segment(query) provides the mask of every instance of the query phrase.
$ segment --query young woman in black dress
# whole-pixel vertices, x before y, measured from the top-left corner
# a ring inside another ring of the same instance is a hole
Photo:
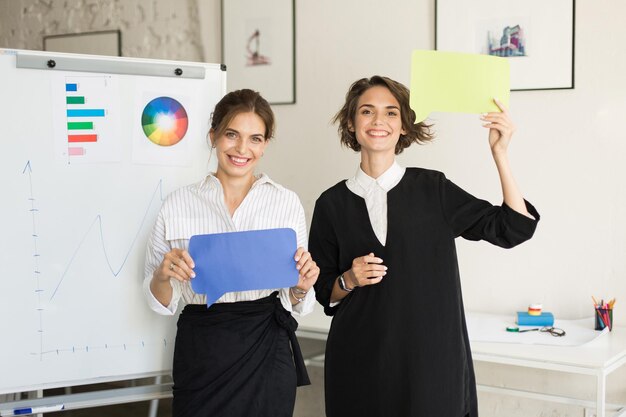
[[[409,106],[409,91],[405,86],[386,77],[375,76],[356,81],[349,89],[344,106],[335,117],[342,143],[360,154],[361,162],[355,176],[328,189],[317,200],[311,225],[309,247],[321,271],[315,287],[317,300],[323,305],[326,314],[333,316],[325,356],[325,392],[327,416],[433,416],[460,417],[477,415],[475,380],[464,314],[455,244],[455,237],[486,241],[507,249],[521,243],[533,236],[539,216],[533,206],[524,200],[511,173],[506,152],[515,128],[504,105],[495,101],[502,111],[485,114],[481,118],[489,131],[488,139],[503,190],[503,203],[499,207],[476,198],[455,185],[440,172],[418,168],[402,168],[394,157],[413,143],[424,143],[433,138],[429,126],[415,121],[415,115]]]

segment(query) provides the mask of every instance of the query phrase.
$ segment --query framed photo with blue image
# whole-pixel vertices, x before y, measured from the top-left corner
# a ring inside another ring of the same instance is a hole
[[[505,57],[510,62],[511,74],[511,91],[529,90],[574,89],[574,44],[575,22],[575,0],[474,0],[470,1],[456,0],[436,0],[435,13],[435,50],[483,54]]]

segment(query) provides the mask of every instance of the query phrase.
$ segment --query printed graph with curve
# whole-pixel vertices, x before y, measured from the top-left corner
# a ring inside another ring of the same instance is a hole
[[[118,343],[70,344],[63,346],[51,346],[46,335],[55,332],[48,329],[60,326],[70,328],[70,323],[54,323],[47,312],[60,310],[71,307],[56,304],[57,293],[64,286],[73,285],[66,280],[70,275],[76,280],[76,273],[72,271],[79,258],[85,256],[85,252],[98,255],[97,257],[103,259],[106,266],[104,277],[116,278],[123,272],[132,253],[143,242],[138,242],[141,231],[150,226],[148,220],[163,201],[162,179],[158,181],[154,189],[146,191],[146,196],[150,196],[146,202],[143,214],[133,222],[135,229],[129,242],[116,244],[123,247],[122,255],[115,260],[111,258],[105,236],[103,225],[103,216],[96,211],[91,221],[77,226],[83,229],[80,238],[70,244],[71,248],[66,258],[57,260],[64,267],[55,274],[41,266],[40,257],[49,257],[47,253],[42,253],[40,241],[51,237],[43,235],[39,229],[40,217],[46,217],[46,210],[42,213],[38,203],[39,199],[32,190],[39,188],[34,184],[36,180],[31,162],[28,160],[22,172],[27,177],[27,200],[29,204],[28,210],[32,219],[28,232],[32,238],[33,260],[32,270],[36,285],[35,291],[38,322],[36,333],[39,339],[37,351],[31,350],[30,355],[37,356],[41,361],[46,355],[58,356],[62,354],[88,353],[100,350],[125,350],[158,346],[167,349],[167,338],[147,340],[137,333],[133,339]],[[42,281],[53,282],[53,285],[44,285]],[[94,257],[92,264],[97,263]],[[43,328],[45,322],[48,328]],[[110,229],[108,235],[112,235]]]

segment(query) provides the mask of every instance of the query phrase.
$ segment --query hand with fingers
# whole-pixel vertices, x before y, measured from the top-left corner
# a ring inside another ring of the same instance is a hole
[[[171,278],[179,280],[177,281],[186,282],[195,277],[193,269],[195,265],[190,255],[186,250],[178,249],[173,249],[164,255],[164,259],[154,273],[153,279],[163,282],[167,282]]]
[[[301,247],[297,249],[294,259],[296,262],[296,268],[299,272],[298,282],[295,286],[290,288],[291,296],[298,302],[303,301],[304,297],[316,282],[320,272],[320,269],[312,258],[311,254],[303,248]]]
[[[375,256],[373,252],[367,255],[356,258],[353,260],[351,269],[344,274],[344,278],[347,282],[348,288],[352,289],[356,287],[360,287],[368,285],[372,285],[380,283],[386,274],[387,267],[383,264],[383,260]]]
[[[500,108],[501,112],[492,112],[484,114],[481,117],[484,127],[489,128],[489,142],[491,150],[494,155],[501,153],[506,153],[512,136],[515,130],[515,126],[511,120],[508,108],[498,99],[494,99],[495,104]]]

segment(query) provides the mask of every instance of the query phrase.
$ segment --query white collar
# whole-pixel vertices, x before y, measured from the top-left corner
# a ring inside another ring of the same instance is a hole
[[[265,183],[270,184],[278,188],[282,188],[283,187],[272,180],[269,176],[264,173],[256,175],[256,179],[251,188],[252,189]],[[210,173],[203,181],[204,185],[210,188],[221,188],[221,184],[219,180],[214,173]]]
[[[405,172],[405,168],[401,166],[394,160],[394,163],[382,174],[376,179],[372,178],[363,171],[360,166],[358,168],[354,178],[357,183],[365,190],[368,190],[373,184],[377,182],[379,186],[387,192],[397,185],[402,178]]]

